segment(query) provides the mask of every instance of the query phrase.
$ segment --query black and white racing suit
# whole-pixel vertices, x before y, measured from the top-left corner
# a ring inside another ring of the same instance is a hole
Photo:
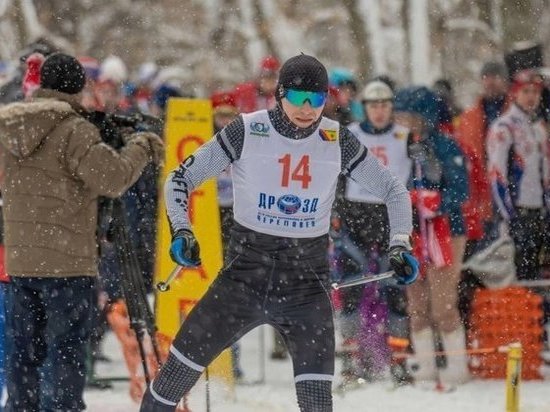
[[[146,393],[142,405],[141,411],[173,411],[181,398],[196,382],[207,365],[222,351],[251,329],[263,324],[269,324],[278,329],[284,338],[292,357],[298,401],[301,411],[332,411],[331,383],[334,371],[334,334],[332,308],[330,302],[327,252],[328,240],[328,220],[315,236],[302,237],[288,229],[289,236],[272,234],[283,229],[253,229],[248,222],[239,221],[237,212],[223,268],[205,295],[190,313],[173,341],[168,359]],[[183,163],[168,177],[165,187],[165,196],[170,224],[173,231],[190,227],[187,215],[188,197],[192,190],[208,178],[218,175],[232,162],[235,180],[235,168],[242,159],[247,123],[242,116],[225,128]],[[385,201],[388,208],[391,244],[406,244],[412,228],[411,206],[408,192],[346,128],[338,126],[338,171],[350,177]],[[269,128],[288,139],[316,139],[322,119],[307,129],[298,129],[292,124],[278,105],[265,114]],[[336,175],[329,196],[329,215],[336,184]],[[238,208],[239,194],[235,193],[235,203]]]

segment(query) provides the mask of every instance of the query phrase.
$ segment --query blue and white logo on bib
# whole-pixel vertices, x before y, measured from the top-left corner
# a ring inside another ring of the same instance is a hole
[[[268,137],[269,135],[269,127],[267,124],[260,122],[254,122],[250,124],[250,134],[254,136],[264,137]]]
[[[277,201],[277,206],[280,211],[285,214],[289,215],[298,212],[302,204],[300,198],[296,196],[291,194],[287,194],[280,197]]]

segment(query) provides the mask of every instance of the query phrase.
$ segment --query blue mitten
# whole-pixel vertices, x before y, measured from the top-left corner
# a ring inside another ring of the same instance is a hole
[[[403,246],[392,246],[389,251],[389,261],[391,266],[395,273],[394,275],[397,279],[398,284],[405,285],[411,284],[417,279],[419,271],[419,264],[417,260],[408,249]]]
[[[191,267],[201,266],[200,251],[200,247],[192,231],[187,229],[183,229],[178,231],[174,234],[170,248],[170,256],[172,260],[180,266]]]

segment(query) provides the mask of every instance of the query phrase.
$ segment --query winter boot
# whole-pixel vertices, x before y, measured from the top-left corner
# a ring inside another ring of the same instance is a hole
[[[445,351],[450,353],[446,357],[446,367],[440,370],[440,378],[442,383],[452,385],[462,384],[470,380],[470,376],[468,368],[468,358],[465,352],[466,347],[465,342],[465,331],[463,326],[461,326],[449,333],[442,333],[442,339]]]
[[[437,378],[437,371],[435,359],[435,350],[433,330],[429,327],[417,332],[412,332],[411,337],[413,348],[416,355],[410,358],[407,365],[416,384],[417,384],[429,381],[435,381]]]

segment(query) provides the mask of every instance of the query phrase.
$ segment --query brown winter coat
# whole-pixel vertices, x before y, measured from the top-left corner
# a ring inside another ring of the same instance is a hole
[[[148,161],[149,153],[141,146],[130,142],[118,152],[102,142],[98,129],[78,114],[81,109],[74,96],[48,90],[39,90],[32,102],[14,103],[0,108],[0,148],[4,165],[4,178],[2,189],[6,255],[6,269],[9,276],[47,277],[95,276],[97,272],[97,247],[96,242],[97,200],[99,195],[113,197],[119,196],[136,181]]]

